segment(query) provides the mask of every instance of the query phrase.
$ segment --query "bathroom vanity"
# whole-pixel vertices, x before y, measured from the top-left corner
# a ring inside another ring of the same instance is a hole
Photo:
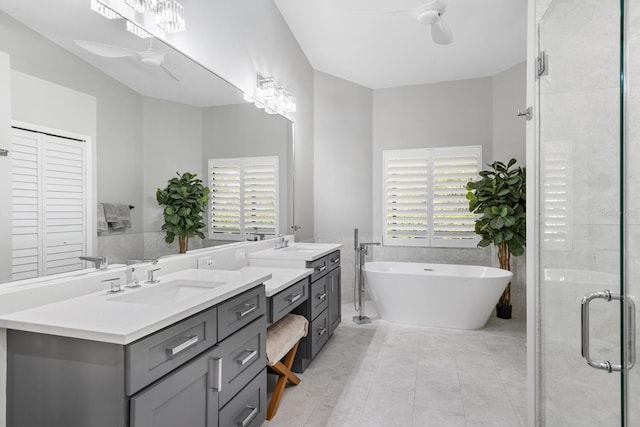
[[[249,255],[251,265],[287,267],[292,268],[308,268],[311,272],[309,278],[299,282],[271,296],[267,293],[272,311],[279,315],[279,308],[294,300],[298,303],[295,308],[289,307],[289,311],[306,317],[309,322],[308,335],[301,340],[292,369],[296,372],[303,373],[312,361],[327,342],[341,321],[341,290],[340,245],[334,244],[312,244],[296,243],[291,247],[254,252]],[[308,286],[308,297],[303,299],[302,295],[306,292]]]
[[[129,291],[121,296],[90,295],[43,306],[12,315],[9,324],[22,322],[22,330],[12,329],[7,330],[8,364],[8,426],[59,426],[124,427],[197,425],[210,427],[231,425],[258,426],[264,421],[266,408],[266,303],[264,282],[271,278],[262,271],[229,272],[228,282],[209,281],[211,288],[203,291],[196,288],[206,286],[203,278],[208,273],[193,269],[178,277],[186,277],[145,289]],[[71,323],[74,317],[80,320],[85,314],[89,317],[74,330]],[[181,288],[170,292],[170,297],[159,297],[172,286]],[[137,292],[143,293],[144,303],[135,296]],[[79,313],[65,312],[74,306]],[[95,311],[88,316],[86,306]],[[181,318],[192,309],[196,313]],[[111,316],[118,310],[121,318]],[[160,329],[157,324],[171,323]],[[165,319],[158,323],[161,311]],[[103,323],[108,318],[111,328]],[[48,317],[51,324],[42,323]]]

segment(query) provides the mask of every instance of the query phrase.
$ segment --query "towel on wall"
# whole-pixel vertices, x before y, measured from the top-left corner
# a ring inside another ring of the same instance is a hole
[[[112,224],[113,229],[130,228],[131,226],[131,215],[129,205],[125,204],[116,204],[115,206],[117,218],[116,222]]]
[[[104,232],[108,230],[108,224],[106,220],[104,207],[102,203],[97,204],[97,232]]]
[[[116,205],[109,203],[102,203],[106,221],[109,224],[114,224],[118,222],[118,212],[116,208]]]

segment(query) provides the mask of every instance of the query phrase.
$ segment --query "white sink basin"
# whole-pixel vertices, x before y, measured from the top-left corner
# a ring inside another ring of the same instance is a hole
[[[278,250],[288,252],[310,253],[317,252],[318,252],[318,248],[308,248],[296,246],[290,246],[292,247],[287,247],[279,249],[275,249]]]
[[[198,296],[214,288],[227,284],[228,282],[183,280],[176,280],[150,287],[132,291],[124,294],[109,298],[109,301],[115,302],[141,304],[148,305],[169,305],[196,296]]]

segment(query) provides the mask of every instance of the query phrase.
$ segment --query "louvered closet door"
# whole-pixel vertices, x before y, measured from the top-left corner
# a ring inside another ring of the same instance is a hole
[[[23,279],[75,270],[83,267],[78,257],[86,253],[86,189],[85,142],[17,129],[13,129],[12,150],[12,280]]]
[[[262,163],[258,158],[244,165],[243,170],[244,196],[243,206],[245,229],[245,233],[258,233],[263,234],[268,238],[276,235],[277,231],[277,214],[278,206],[277,181],[278,177],[277,166],[270,157]]]
[[[12,194],[11,206],[12,212],[12,279],[17,280],[40,276],[41,253],[41,219],[40,204],[41,190],[38,183],[41,181],[39,151],[39,134],[20,130],[14,128],[12,138],[11,176]]]

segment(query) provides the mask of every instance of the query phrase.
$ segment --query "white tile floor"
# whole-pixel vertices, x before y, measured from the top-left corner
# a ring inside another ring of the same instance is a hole
[[[301,385],[287,387],[276,416],[272,421],[263,423],[263,427],[285,426],[290,427],[334,426],[339,427],[469,426],[514,427],[525,425],[526,411],[526,374],[525,321],[501,320],[492,315],[486,327],[476,331],[466,331],[393,324],[378,318],[372,310],[373,302],[367,302],[367,314],[373,319],[370,325],[357,325],[350,320],[355,313],[352,304],[342,305],[343,321],[332,338],[304,374],[300,374]]]

